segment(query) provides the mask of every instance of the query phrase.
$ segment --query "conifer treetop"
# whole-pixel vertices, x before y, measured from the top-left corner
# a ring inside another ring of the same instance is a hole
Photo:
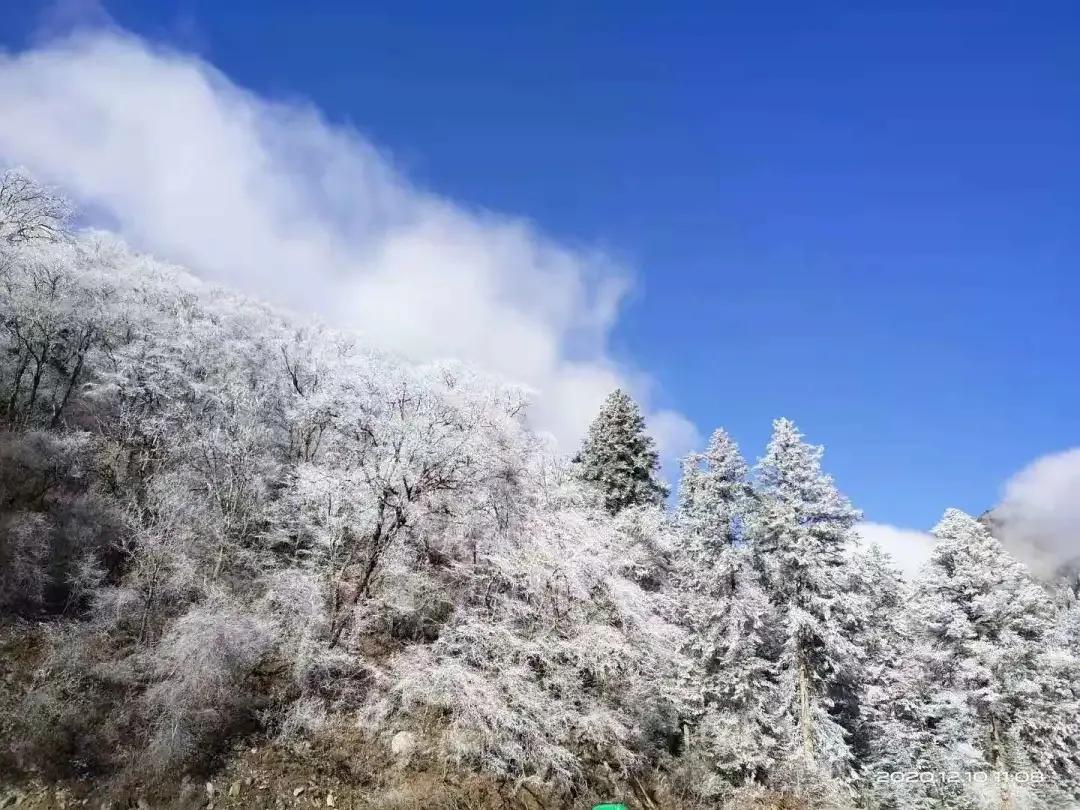
[[[781,506],[794,510],[804,524],[826,523],[838,531],[849,531],[862,516],[837,488],[833,479],[822,471],[821,462],[824,450],[821,446],[808,444],[792,420],[780,417],[773,424],[773,432],[765,454],[759,462],[756,469],[758,483],[761,490]]]
[[[684,525],[693,532],[728,542],[734,541],[734,524],[745,510],[744,500],[749,493],[748,468],[737,444],[724,429],[720,428],[713,433],[705,451],[692,453],[685,457],[682,464],[682,477],[679,489],[679,516]]]
[[[608,396],[588,431],[577,461],[581,478],[598,486],[603,495],[605,509],[614,514],[629,506],[660,505],[667,496],[669,488],[659,479],[659,460],[654,441],[646,431],[646,423],[639,407],[625,391],[617,389]]]

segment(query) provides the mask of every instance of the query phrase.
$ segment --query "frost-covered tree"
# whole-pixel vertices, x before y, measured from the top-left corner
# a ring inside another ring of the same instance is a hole
[[[96,267],[92,252],[78,245],[35,242],[17,249],[8,247],[0,251],[0,336],[7,336],[6,354],[0,362],[0,377],[6,390],[0,402],[0,416],[15,426],[56,428],[71,415],[74,395],[86,381],[87,371],[96,354],[106,351],[119,323],[112,281]]]
[[[683,461],[679,492],[678,516],[683,525],[695,536],[713,538],[720,544],[733,545],[741,534],[751,491],[748,482],[748,469],[737,445],[722,428],[713,433],[705,452],[691,453]]]
[[[1074,654],[1080,655],[1080,599],[1071,598],[1059,606],[1055,624],[1056,632],[1059,643]]]
[[[762,780],[776,759],[777,738],[775,645],[777,616],[752,567],[744,535],[755,500],[748,481],[748,468],[735,442],[722,429],[715,432],[704,452],[690,454],[684,461],[676,520],[682,534],[678,582],[686,623],[691,632],[690,650],[696,664],[694,683],[702,705],[693,738],[694,747],[702,749],[713,768],[729,782],[738,785]]]
[[[848,560],[855,539],[854,527],[860,516],[820,467],[821,448],[807,444],[791,420],[776,420],[772,437],[757,470],[758,505],[751,530],[753,557],[765,590],[781,617],[779,654],[781,729],[787,749],[799,768],[810,767],[847,781],[856,765],[851,736],[857,721],[862,655],[850,630],[857,622],[858,600],[849,587]]]
[[[12,243],[22,243],[38,240],[55,240],[64,236],[71,211],[70,203],[63,194],[42,185],[24,171],[12,169],[0,174],[0,240]]]
[[[702,668],[700,687],[704,710],[698,732],[716,768],[727,779],[737,785],[764,781],[779,757],[780,727],[777,659],[778,615],[750,567],[745,550],[732,550],[718,573],[731,578],[731,590],[711,603],[712,611],[703,606],[698,608],[697,621],[705,625],[692,638],[691,649]]]
[[[674,542],[655,481],[634,491],[643,503],[612,517],[544,439],[529,432],[521,390],[457,363],[414,366],[366,349],[352,335],[297,320],[132,251],[105,234],[82,234],[68,241],[0,239],[0,612],[55,615],[44,646],[42,676],[22,707],[17,730],[0,719],[0,730],[24,763],[125,774],[143,787],[205,765],[241,732],[283,740],[326,733],[325,726],[362,717],[370,744],[383,745],[398,731],[425,735],[423,750],[432,768],[466,767],[511,790],[525,779],[557,792],[556,804],[650,780],[675,758],[693,702],[682,677],[688,670],[685,630],[669,620],[664,589]],[[655,474],[655,452],[641,433],[643,468]]]
[[[748,469],[738,447],[724,430],[716,430],[703,453],[690,454],[684,461],[675,521],[681,533],[678,573],[679,597],[690,634],[689,650],[694,661],[692,684],[699,697],[700,711],[690,737],[690,754],[699,753],[728,788],[764,782],[779,755],[777,662],[778,614],[761,585],[746,543],[745,531],[756,502],[748,478]],[[710,793],[718,799],[726,794],[718,786]]]
[[[1075,664],[1052,633],[1053,609],[1047,594],[976,518],[950,508],[934,531],[937,540],[930,560],[920,575],[911,608],[912,619],[924,640],[917,654],[931,690],[930,723],[937,745],[949,760],[969,770],[989,773],[1002,805],[1042,799],[1050,805],[1078,795],[1075,698],[1070,682]],[[1012,775],[1039,772],[1039,783],[1017,782]]]
[[[655,451],[638,407],[621,391],[609,397],[574,465],[530,428],[522,390],[455,362],[417,366],[367,349],[357,336],[287,315],[133,251],[106,233],[65,234],[66,203],[20,174],[0,181],[0,619],[4,649],[23,650],[5,669],[0,764],[28,774],[120,779],[171,802],[179,775],[213,767],[242,734],[283,746],[336,745],[334,734],[347,727],[354,743],[390,749],[403,760],[393,774],[467,772],[505,797],[528,787],[556,807],[634,793],[642,806],[690,808],[735,801],[811,804],[899,809],[994,807],[1004,799],[1056,809],[1076,800],[1080,778],[1080,622],[1075,588],[1059,588],[1056,602],[971,518],[950,512],[914,600],[881,554],[857,547],[852,527],[858,516],[820,468],[820,453],[782,419],[754,477],[723,431],[685,462],[678,509],[666,511]],[[917,771],[1028,769],[1048,780],[1025,791],[978,795],[957,784],[910,785],[892,776]]]
[[[669,488],[659,479],[659,458],[652,438],[646,431],[646,424],[639,407],[625,391],[619,389],[609,395],[589,428],[582,447],[576,459],[580,478],[596,486],[600,492],[605,507],[612,515],[629,506],[661,504],[667,496]]]
[[[712,436],[705,451],[690,453],[683,461],[675,521],[682,533],[679,564],[681,587],[690,599],[688,614],[699,648],[715,645],[715,635],[727,633],[718,626],[735,600],[734,593],[738,580],[737,574],[746,562],[742,558],[744,529],[753,500],[748,478],[748,468],[737,445],[723,429],[718,429]]]
[[[909,624],[903,620],[909,597],[909,586],[901,578],[890,558],[876,545],[853,549],[850,556],[848,580],[850,592],[858,601],[858,612],[849,631],[861,655],[862,675],[858,716],[851,742],[859,771],[859,792],[869,806],[881,810],[911,810],[936,806],[924,783],[906,778],[923,770],[932,759],[924,711],[924,696],[916,687],[919,674],[918,663],[914,660],[915,638]]]

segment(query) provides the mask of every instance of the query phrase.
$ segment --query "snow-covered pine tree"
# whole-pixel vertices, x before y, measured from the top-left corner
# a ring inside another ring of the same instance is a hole
[[[784,418],[775,421],[771,440],[757,470],[758,503],[751,531],[753,560],[766,592],[781,616],[779,665],[782,727],[791,767],[798,773],[822,774],[850,781],[855,764],[850,736],[858,721],[858,698],[862,658],[850,629],[858,623],[858,596],[849,592],[849,553],[855,542],[854,527],[860,516],[820,467],[822,448],[807,444],[793,422]]]
[[[1075,798],[1080,791],[1080,601],[1076,600],[1074,585],[1069,585],[1075,597],[1067,604],[1059,605],[1055,618],[1052,641],[1041,653],[1040,671],[1042,675],[1036,715],[1049,720],[1048,727],[1041,730],[1032,726],[1027,733],[1044,742],[1040,749],[1055,753],[1054,761],[1050,765],[1059,781],[1069,786],[1070,794]]]
[[[705,452],[691,454],[684,460],[677,523],[685,535],[679,580],[691,636],[691,652],[698,665],[695,687],[701,696],[702,711],[696,738],[721,776],[736,784],[761,780],[773,763],[776,745],[775,684],[775,614],[750,565],[742,534],[754,499],[747,480],[748,468],[735,442],[721,429],[714,433]]]
[[[682,563],[682,582],[696,593],[704,595],[713,602],[730,599],[735,587],[735,569],[738,564],[732,552],[741,542],[753,496],[748,480],[748,468],[737,445],[722,428],[713,433],[706,451],[690,453],[683,461],[676,521],[684,536]]]
[[[1061,605],[1055,622],[1056,634],[1061,644],[1076,655],[1080,655],[1080,600],[1074,598]]]
[[[951,508],[934,530],[937,540],[930,560],[920,576],[912,604],[912,617],[924,640],[919,653],[923,670],[935,694],[930,722],[940,750],[968,755],[970,769],[987,771],[991,777],[983,787],[975,783],[972,802],[986,801],[988,790],[998,792],[988,798],[999,806],[1024,806],[1024,802],[1053,806],[1080,795],[1077,765],[1075,695],[1069,682],[1076,672],[1069,652],[1057,644],[1052,629],[1053,611],[1049,596],[976,518]],[[1039,780],[1017,781],[1016,774],[1039,774]]]
[[[1067,636],[1063,636],[1058,628],[1040,648],[1034,660],[1034,682],[1018,697],[1016,734],[1026,749],[1026,760],[1048,781],[1035,786],[1048,807],[1075,806],[1080,796],[1080,659]]]
[[[681,526],[686,527],[690,525],[690,516],[696,513],[704,456],[702,452],[694,451],[686,455],[681,461],[681,472],[678,489],[678,499],[676,515]]]
[[[859,718],[856,732],[852,741],[860,771],[860,792],[866,806],[878,810],[915,810],[934,806],[922,782],[905,780],[906,775],[920,771],[928,738],[924,730],[923,702],[914,686],[917,676],[917,664],[912,661],[913,635],[903,617],[910,591],[889,556],[875,544],[856,549],[850,559],[850,592],[861,599],[861,609],[852,633],[863,660]]]
[[[713,433],[705,452],[689,454],[684,460],[679,492],[678,515],[681,523],[699,537],[710,537],[726,545],[732,545],[740,534],[750,488],[747,481],[748,469],[737,445],[722,427]]]
[[[762,783],[776,763],[779,754],[777,661],[777,613],[752,571],[745,549],[732,549],[718,572],[721,577],[730,575],[734,586],[727,596],[713,602],[713,610],[704,614],[707,624],[703,633],[693,636],[692,651],[702,666],[702,688],[703,710],[700,732],[715,766],[725,778],[735,784]]]
[[[668,487],[659,479],[659,462],[653,439],[646,431],[646,424],[639,407],[626,392],[618,389],[608,396],[589,429],[581,450],[575,460],[580,478],[595,485],[601,492],[604,505],[609,513],[614,514],[629,506],[660,505],[668,495]]]

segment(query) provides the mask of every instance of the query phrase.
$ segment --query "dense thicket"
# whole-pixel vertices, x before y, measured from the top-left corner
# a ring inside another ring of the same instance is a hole
[[[46,634],[46,647],[0,768],[154,787],[207,767],[230,740],[256,735],[281,741],[317,740],[347,725],[406,760],[477,772],[510,789],[525,784],[563,807],[605,794],[680,808],[781,797],[819,807],[1062,807],[1080,797],[1077,609],[1067,591],[1046,591],[972,518],[951,510],[938,528],[935,555],[918,581],[904,583],[881,552],[859,544],[856,512],[821,468],[821,455],[788,420],[779,420],[763,457],[752,471],[723,430],[685,461],[675,509],[665,512],[656,456],[637,405],[622,391],[608,399],[576,463],[566,463],[528,428],[528,402],[522,391],[459,364],[416,366],[367,350],[348,334],[294,319],[133,252],[103,233],[65,237],[63,199],[12,173],[0,200],[0,609],[16,632]]]

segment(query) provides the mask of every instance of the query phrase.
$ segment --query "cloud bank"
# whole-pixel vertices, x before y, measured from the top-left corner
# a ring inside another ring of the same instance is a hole
[[[931,534],[911,529],[904,529],[886,524],[870,522],[862,522],[856,527],[860,537],[866,543],[876,545],[892,557],[893,561],[907,580],[912,581],[924,563],[929,559],[934,539]]]
[[[1005,485],[1001,502],[991,513],[995,533],[1009,550],[1029,565],[1038,574],[1048,577],[1065,569],[1080,570],[1080,447],[1038,458],[1011,478]]]
[[[543,235],[526,221],[468,208],[414,186],[379,150],[353,130],[331,124],[311,106],[267,100],[240,88],[200,58],[159,48],[115,30],[99,30],[61,39],[15,55],[0,55],[0,162],[23,165],[46,181],[60,185],[136,246],[295,311],[317,313],[332,323],[360,331],[372,344],[420,361],[456,356],[528,385],[537,392],[532,415],[538,428],[552,432],[567,449],[575,444],[605,395],[620,384],[648,403],[650,384],[644,375],[619,367],[606,346],[627,284],[624,271],[600,251],[564,245]],[[668,459],[696,441],[694,426],[676,411],[650,411],[650,426]]]

